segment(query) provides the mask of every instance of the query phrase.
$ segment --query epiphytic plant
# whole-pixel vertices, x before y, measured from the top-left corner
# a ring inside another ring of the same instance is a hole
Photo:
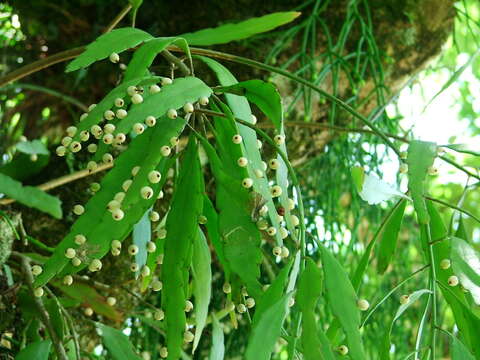
[[[235,25],[228,25],[175,37],[155,37],[134,27],[111,30],[94,41],[66,67],[69,73],[106,59],[120,67],[119,84],[96,104],[92,104],[75,125],[68,127],[56,154],[70,158],[88,153],[85,169],[90,173],[108,170],[101,182],[91,184],[92,198],[85,204],[75,204],[71,210],[77,217],[69,232],[47,259],[15,254],[23,263],[28,285],[41,311],[47,314],[41,298],[49,297],[55,309],[72,322],[48,285],[74,297],[83,291],[90,291],[83,310],[86,317],[103,316],[118,320],[116,292],[107,286],[102,295],[84,286],[82,274],[94,279],[109,259],[127,251],[129,259],[126,265],[142,294],[150,294],[155,301],[142,319],[157,330],[156,345],[148,348],[148,357],[178,359],[186,352],[194,353],[201,343],[211,344],[210,359],[222,359],[224,354],[222,319],[228,316],[226,328],[249,327],[243,357],[250,360],[271,358],[279,338],[283,339],[279,358],[333,359],[343,355],[356,360],[367,359],[362,339],[365,324],[393,291],[375,303],[360,296],[362,279],[370,260],[375,242],[380,240],[376,258],[378,271],[383,274],[394,258],[397,239],[407,203],[411,201],[420,227],[419,251],[424,251],[425,265],[412,275],[428,269],[428,287],[399,297],[400,306],[393,320],[380,335],[378,352],[383,360],[389,358],[390,336],[395,322],[409,306],[425,295],[428,299],[424,316],[419,326],[416,353],[436,359],[437,335],[441,330],[437,315],[440,294],[453,314],[460,340],[454,337],[453,346],[471,358],[480,356],[478,305],[479,295],[478,266],[469,261],[479,257],[467,241],[449,235],[431,199],[426,198],[427,175],[436,173],[432,167],[439,148],[436,144],[412,140],[406,157],[377,126],[342,102],[319,88],[284,71],[250,60],[189,46],[225,43],[272,29],[296,18],[298,13],[276,13]],[[308,86],[356,117],[381,138],[399,156],[408,175],[408,193],[404,194],[358,167],[352,170],[361,197],[372,205],[400,196],[369,244],[353,275],[349,276],[332,251],[319,238],[307,252],[307,235],[301,188],[288,158],[281,97],[273,84],[259,80],[237,81],[233,74],[213,58],[234,61],[279,73]],[[12,198],[60,217],[61,212],[59,200],[31,187],[27,189],[4,175],[0,175],[0,190]],[[52,341],[59,359],[66,359],[65,344],[73,342],[72,357],[79,359],[80,350],[73,324],[68,324],[71,340],[44,316],[49,335],[47,342],[33,343],[22,350],[18,358],[26,359],[32,351],[48,355]],[[139,359],[125,334],[98,321],[95,325],[110,356],[115,359]],[[210,86],[196,76],[194,65],[198,62],[205,64],[215,75],[215,86]],[[157,74],[151,67],[159,53],[170,63],[169,74]],[[273,125],[273,131],[267,132],[259,128],[251,104]],[[221,280],[212,278],[212,257],[216,258],[222,273]],[[222,292],[212,302],[212,284],[220,280]],[[207,341],[205,328],[212,324],[212,336]],[[267,274],[261,271],[261,263],[267,263]],[[318,321],[319,313],[331,322]],[[277,274],[268,266],[276,263]],[[166,211],[159,214],[159,202]],[[428,313],[431,327],[426,329]]]

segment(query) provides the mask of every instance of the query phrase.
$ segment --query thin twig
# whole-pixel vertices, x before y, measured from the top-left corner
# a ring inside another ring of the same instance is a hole
[[[178,58],[171,53],[171,52],[167,50],[162,50],[161,54],[165,59],[175,65],[185,76],[189,76],[191,73],[190,69]]]
[[[113,30],[118,24],[128,13],[132,8],[131,4],[126,5],[121,11],[111,22],[104,30],[104,31],[102,32],[107,33]]]
[[[102,164],[97,167],[93,172],[87,169],[78,171],[52,180],[36,187],[39,189],[45,191],[51,190],[52,189],[74,181],[94,174],[111,168],[114,164],[109,163],[107,164]],[[0,199],[0,205],[7,205],[12,203],[16,201],[15,199]]]
[[[33,296],[34,302],[39,312],[40,318],[47,330],[54,345],[55,350],[59,359],[64,360],[68,360],[65,350],[62,343],[52,325],[49,314],[46,309],[40,297],[34,296],[34,291],[33,284],[34,280],[30,265],[30,261],[28,257],[24,256],[20,253],[14,251],[12,254],[21,260],[22,271],[25,277],[26,283],[29,289]]]
[[[432,197],[426,196],[424,197],[427,199],[433,201],[450,208],[458,211],[465,214],[475,220],[480,223],[480,219],[474,215],[470,212],[457,206],[450,204],[446,202]]]

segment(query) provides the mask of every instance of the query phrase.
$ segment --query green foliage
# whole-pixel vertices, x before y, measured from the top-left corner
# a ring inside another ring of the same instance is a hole
[[[151,35],[141,30],[130,27],[116,29],[102,35],[93,42],[87,46],[85,51],[67,66],[66,71],[69,72],[87,67],[95,62],[109,57],[113,53],[120,53],[128,49],[136,46],[143,42],[152,38]]]
[[[118,330],[100,323],[97,323],[97,327],[99,330],[103,340],[104,345],[108,349],[109,353],[114,360],[139,360],[142,358],[135,353],[131,343],[129,342],[128,337]]]
[[[356,305],[356,296],[355,291],[344,269],[333,256],[325,247],[320,247],[325,280],[326,296],[329,305],[333,313],[338,319],[346,335],[348,346],[352,359],[365,359],[363,346],[359,330],[360,324],[360,315]]]
[[[429,221],[429,216],[426,207],[424,197],[423,199],[426,182],[426,177],[429,169],[432,165],[437,151],[435,143],[414,140],[409,145],[407,162],[408,166],[409,182],[409,188],[417,214],[419,223],[422,224],[427,224]]]
[[[19,182],[10,177],[0,173],[0,192],[13,199],[29,207],[31,207],[47,213],[57,218],[61,218],[62,216],[61,201],[56,197],[52,196],[37,188],[29,186],[24,186]]]
[[[461,285],[470,293],[476,305],[480,305],[480,257],[477,251],[468,244],[465,240],[453,237],[451,239],[451,262],[453,271],[460,281]]]
[[[183,334],[185,330],[186,318],[184,309],[187,298],[188,273],[192,259],[192,253],[195,240],[198,236],[198,219],[202,212],[203,201],[202,197],[200,164],[198,158],[195,140],[191,136],[176,186],[176,190],[166,222],[167,237],[165,243],[165,253],[162,277],[164,284],[162,299],[164,305],[167,327],[167,344],[169,356],[176,359],[180,356],[181,348],[183,341]]]
[[[397,241],[403,218],[407,202],[405,200],[401,200],[400,204],[396,206],[391,214],[388,218],[382,230],[382,233],[380,243],[378,250],[378,257],[377,268],[379,273],[384,273],[391,261],[394,255],[397,244]]]
[[[282,12],[266,15],[258,18],[254,18],[239,23],[223,25],[216,28],[205,29],[193,33],[183,34],[182,37],[186,39],[191,45],[200,46],[205,46],[217,44],[222,44],[251,37],[253,35],[269,31],[279,26],[283,25],[292,21],[301,14],[298,12]]]
[[[48,360],[50,349],[52,342],[49,340],[45,340],[41,341],[34,342],[29,344],[16,355],[15,360]]]

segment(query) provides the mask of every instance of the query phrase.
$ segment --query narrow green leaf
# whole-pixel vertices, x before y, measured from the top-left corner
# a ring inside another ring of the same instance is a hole
[[[128,0],[131,5],[132,5],[132,9],[135,11],[139,9],[138,8],[142,5],[143,1],[144,0]]]
[[[198,218],[201,214],[203,201],[201,183],[201,172],[195,139],[191,137],[183,159],[171,206],[166,223],[167,236],[165,240],[165,249],[162,270],[163,289],[162,294],[162,303],[164,307],[167,327],[167,346],[170,359],[178,359],[181,353],[186,321],[186,317],[184,309],[187,296],[186,291],[188,284],[188,272],[190,265],[193,243],[198,234]]]
[[[454,336],[450,334],[451,338],[451,352],[452,360],[475,360],[475,358],[469,351],[465,345],[458,339]]]
[[[480,257],[477,251],[473,248],[463,239],[452,237],[451,240],[451,260],[453,271],[459,279],[462,286],[469,291],[474,301],[478,305],[480,305]]]
[[[455,233],[455,236],[468,242],[469,241],[469,237],[463,220],[463,217],[460,213],[458,220],[458,225],[457,229]]]
[[[146,264],[148,254],[147,251],[147,244],[151,239],[151,223],[149,217],[151,210],[152,209],[148,209],[137,223],[133,226],[132,237],[133,243],[138,246],[139,251],[135,256],[135,261],[139,266],[140,269]],[[137,278],[139,275],[141,270],[136,273]]]
[[[133,346],[130,342],[127,336],[120,331],[100,323],[97,323],[97,327],[100,331],[103,342],[109,353],[114,360],[141,360],[142,358],[135,353]]]
[[[390,263],[395,252],[398,236],[402,222],[406,205],[406,201],[402,200],[399,206],[395,208],[395,209],[385,224],[382,233],[378,251],[377,271],[382,274],[386,271],[387,268]]]
[[[281,129],[283,116],[282,113],[282,101],[277,89],[273,84],[260,80],[255,79],[237,83],[233,85],[219,88],[219,91],[222,91],[238,95],[245,96],[250,102],[255,104],[273,123],[278,131]]]
[[[248,160],[247,170],[250,178],[253,179],[253,188],[261,197],[268,209],[268,218],[272,226],[279,228],[278,216],[275,204],[272,199],[268,182],[265,177],[260,178],[255,174],[255,170],[259,170],[263,171],[262,158],[259,150],[257,146],[257,136],[254,130],[242,124],[236,124],[239,133],[243,139],[241,146],[243,154]],[[225,96],[229,107],[234,117],[244,120],[251,123],[253,122],[251,110],[248,102],[245,97],[227,93]],[[222,86],[230,86],[239,83],[228,69],[216,61],[205,57],[196,57],[208,65],[213,70]],[[275,236],[277,244],[283,244],[283,238],[282,240],[279,231]],[[280,198],[283,207],[287,210],[288,206],[285,202],[286,196]],[[287,189],[283,189],[283,193],[288,194]]]
[[[69,63],[65,72],[69,72],[84,68],[95,62],[109,57],[113,53],[120,53],[139,44],[152,38],[150,34],[136,28],[129,27],[123,28],[115,29],[98,37],[95,41],[86,46],[86,50],[75,59]]]
[[[125,72],[123,81],[129,81],[135,78],[149,75],[146,73],[156,56],[170,45],[173,44],[181,48],[186,53],[188,58],[191,58],[190,51],[187,43],[184,39],[176,37],[169,37],[165,38],[157,38],[147,41],[136,50]]]
[[[384,335],[382,345],[380,349],[380,358],[383,360],[389,360],[390,358],[389,354],[390,348],[390,338],[394,323],[403,313],[423,295],[427,293],[431,293],[431,291],[427,289],[423,289],[416,291],[411,294],[410,295],[409,301],[405,304],[400,305],[396,313],[388,330]]]
[[[346,335],[348,344],[350,357],[354,360],[364,360],[365,356],[362,342],[359,330],[360,322],[360,316],[359,311],[356,305],[357,300],[355,292],[347,274],[342,266],[324,246],[320,247],[325,278],[326,296],[330,307],[333,313],[338,319]]]
[[[62,314],[61,313],[58,301],[56,297],[47,300],[44,304],[50,318],[52,326],[55,332],[60,339],[63,340],[64,332],[64,326],[65,326]]]
[[[16,355],[15,360],[48,360],[50,350],[52,343],[50,340],[45,340],[41,341],[34,342],[29,344]]]
[[[167,165],[170,161],[161,155],[159,148],[164,145],[170,144],[170,139],[179,135],[185,124],[185,119],[178,118],[174,121],[166,117],[159,119],[156,126],[148,129],[141,135],[136,137],[127,148],[115,161],[115,165],[101,181],[101,189],[85,204],[85,213],[79,217],[72,227],[69,234],[56,246],[55,251],[44,266],[44,271],[35,279],[35,286],[42,286],[57,274],[63,275],[77,272],[86,267],[92,258],[101,258],[109,252],[111,241],[115,239],[122,241],[128,236],[134,224],[138,222],[147,209],[151,207],[160,191],[161,183],[151,184],[148,180],[149,172],[156,169],[162,173],[162,178],[166,177]],[[131,178],[131,171],[134,166],[140,166],[140,170],[135,177],[122,203],[122,209],[129,209],[124,212],[124,218],[120,221],[113,220],[111,213],[107,209],[107,205],[117,192],[123,191],[122,184],[125,180]],[[87,250],[88,255],[79,267],[74,267],[64,255],[66,249],[71,247],[75,249]],[[142,187],[148,185],[155,191],[151,199],[146,200],[138,196]],[[74,239],[77,234],[82,234],[87,238],[87,242],[81,246],[75,244]]]
[[[429,221],[429,217],[424,198],[424,188],[429,167],[433,166],[434,159],[437,154],[437,147],[435,143],[415,140],[409,144],[407,161],[409,178],[408,187],[413,200],[414,207],[420,224],[427,224]]]
[[[187,40],[189,44],[196,46],[203,46],[226,43],[247,38],[253,35],[269,31],[277,27],[292,21],[301,14],[298,12],[278,12],[256,18],[253,18],[239,23],[223,25],[216,28],[212,28],[201,30],[196,32],[180,35]]]
[[[359,193],[362,191],[364,182],[365,180],[365,171],[363,167],[359,166],[355,166],[351,168],[351,174],[356,188]]]
[[[206,194],[204,195],[203,212],[204,216],[207,218],[207,222],[205,226],[207,230],[207,235],[215,250],[215,253],[218,258],[219,262],[222,264],[226,279],[229,279],[231,271],[228,263],[225,257],[222,242],[219,231],[218,216],[217,212],[212,203]]]
[[[301,276],[298,287],[298,291],[296,297],[297,303],[302,313],[302,331],[301,338],[303,349],[303,355],[306,360],[320,360],[318,359],[334,360],[335,357],[322,329],[317,327],[315,316],[316,304],[322,292],[322,276],[320,270],[313,260],[308,257],[305,269]]]
[[[261,298],[256,298],[257,303],[255,312],[252,323],[254,327],[263,318],[263,314],[267,312],[275,303],[281,299],[285,292],[289,272],[292,265],[292,260],[287,265],[282,268],[275,279],[265,292]]]
[[[56,197],[52,196],[41,190],[35,187],[27,186],[23,186],[20,182],[0,173],[0,194],[2,193],[11,198],[29,207],[34,208],[47,213],[58,219],[62,217],[61,201]]]
[[[270,359],[272,351],[279,336],[280,336],[281,328],[289,310],[288,303],[293,294],[292,292],[284,295],[269,307],[265,311],[255,324],[252,329],[245,355],[245,360],[266,360]]]
[[[212,334],[212,347],[210,353],[209,360],[223,360],[225,355],[224,334],[221,325],[213,313],[212,316],[212,325],[213,329]]]
[[[210,250],[205,236],[199,227],[197,237],[195,238],[193,246],[192,269],[192,274],[194,279],[193,288],[193,292],[195,299],[195,326],[196,326],[192,352],[193,353],[197,347],[207,320],[209,303],[210,303],[212,288],[212,282],[211,259]]]
[[[20,142],[15,146],[17,150],[23,153],[28,154],[36,154],[49,155],[49,152],[47,148],[44,143],[37,139],[38,140],[28,141],[24,141]]]

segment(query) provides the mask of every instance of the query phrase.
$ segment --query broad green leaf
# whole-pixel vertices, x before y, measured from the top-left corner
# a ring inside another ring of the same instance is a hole
[[[357,300],[355,292],[347,274],[341,265],[325,247],[320,246],[322,258],[322,264],[324,269],[326,294],[329,306],[334,314],[338,319],[346,335],[348,344],[350,357],[354,360],[364,360],[365,356],[362,342],[359,330],[360,322],[360,316],[359,311],[356,305]]]
[[[29,344],[23,349],[15,356],[15,360],[48,360],[50,350],[52,343],[50,340],[45,340],[41,341],[34,342]]]
[[[178,109],[184,106],[185,102],[195,102],[202,97],[209,97],[212,91],[203,81],[195,77],[187,77],[174,80],[172,84],[163,87],[161,92],[148,96],[141,104],[132,105],[127,116],[116,124],[116,132],[128,133],[135,123],[144,121],[147,116],[153,116],[157,118],[165,115],[169,109]]]
[[[255,104],[273,123],[276,129],[280,130],[282,125],[281,122],[283,118],[281,97],[276,88],[273,84],[260,80],[255,79],[241,82],[233,85],[219,88],[219,91],[222,91],[246,97],[250,102]]]
[[[397,206],[391,214],[386,222],[382,231],[381,238],[378,250],[378,254],[377,271],[382,274],[386,271],[387,268],[390,263],[395,252],[398,237],[403,218],[406,205],[406,201],[402,200],[399,206]]]
[[[4,194],[9,197],[29,207],[34,208],[47,213],[58,219],[62,217],[61,201],[56,197],[52,196],[41,190],[35,187],[29,186],[23,186],[20,182],[13,179],[6,175],[0,173],[0,194]]]
[[[64,285],[61,281],[54,281],[52,284],[70,298],[77,300],[85,307],[91,307],[96,314],[102,315],[117,322],[122,320],[122,315],[113,307],[107,304],[106,298],[98,293],[95,288],[86,283],[78,281],[69,286]]]
[[[209,303],[210,303],[212,289],[211,288],[212,281],[211,260],[210,250],[205,236],[199,227],[198,232],[193,244],[192,273],[194,281],[193,284],[193,294],[195,298],[195,305],[194,309],[195,313],[195,335],[192,352],[194,352],[199,342],[207,320]]]
[[[411,294],[410,295],[409,301],[405,304],[400,305],[396,313],[388,330],[384,336],[382,345],[380,349],[380,358],[384,360],[389,360],[390,358],[389,354],[390,348],[390,338],[393,327],[396,320],[413,304],[423,295],[427,293],[431,293],[431,291],[427,289],[422,289],[417,291],[416,291]]]
[[[452,237],[451,240],[451,263],[455,274],[459,279],[462,286],[469,291],[474,301],[478,305],[480,305],[480,257],[477,251],[473,248],[463,239]]]
[[[454,336],[450,334],[451,338],[451,352],[452,360],[475,360],[475,357],[471,354],[467,348],[459,339]]]
[[[86,46],[86,50],[75,59],[69,63],[65,72],[69,72],[84,68],[95,62],[109,57],[113,53],[120,53],[124,51],[152,38],[150,34],[136,28],[129,27],[123,28],[115,29],[98,37],[95,41]]]
[[[44,271],[35,279],[35,286],[42,286],[57,274],[63,275],[77,272],[86,267],[92,258],[101,258],[109,252],[111,241],[115,239],[122,241],[127,237],[133,227],[153,204],[160,190],[161,183],[151,184],[148,180],[149,172],[156,169],[162,173],[162,178],[166,177],[167,164],[169,160],[161,155],[159,148],[164,145],[170,144],[170,139],[179,135],[185,124],[185,119],[178,118],[174,121],[165,117],[160,119],[155,127],[149,128],[141,135],[136,137],[127,148],[115,161],[115,165],[104,177],[101,182],[101,189],[85,204],[85,211],[73,225],[68,235],[56,246],[55,251],[44,266]],[[122,203],[122,209],[124,209],[124,218],[120,221],[113,220],[111,213],[107,209],[108,202],[112,200],[116,193],[122,191],[122,183],[126,180],[131,178],[131,171],[134,166],[140,166],[140,170],[135,177]],[[85,250],[88,254],[80,266],[74,267],[64,255],[66,248],[73,248],[81,251]],[[149,185],[154,191],[152,198],[145,200],[139,196],[141,187]],[[77,234],[82,234],[87,238],[87,242],[81,246],[75,244],[74,239]]]
[[[265,311],[255,324],[253,325],[245,355],[245,360],[269,360],[274,349],[275,344],[280,334],[282,325],[289,311],[288,303],[293,294],[292,292],[284,295],[269,307]]]
[[[187,43],[184,39],[176,37],[169,37],[165,38],[156,38],[148,41],[141,45],[139,49],[136,50],[125,72],[123,81],[129,81],[136,78],[148,75],[146,72],[153,62],[156,56],[170,45],[173,44],[181,48],[187,55],[187,57],[191,59],[190,51]]]
[[[480,152],[476,151],[471,149],[469,145],[465,144],[452,144],[450,145],[441,145],[441,147],[448,148],[458,152],[467,154],[475,156],[480,156]]]
[[[256,132],[245,125],[240,124],[236,124],[239,133],[243,139],[241,146],[243,154],[248,160],[247,168],[249,176],[253,181],[253,190],[260,195],[262,200],[268,208],[268,218],[273,227],[279,228],[278,216],[275,204],[272,199],[268,182],[265,177],[260,178],[256,175],[255,170],[259,170],[263,171],[262,158],[259,150],[257,146],[257,139]],[[248,102],[245,97],[227,93],[225,96],[229,107],[234,117],[244,120],[251,123],[253,122],[251,110]],[[227,68],[214,60],[204,57],[196,57],[204,62],[213,70],[222,86],[230,86],[238,83],[236,79]],[[275,236],[277,244],[284,244],[280,236],[280,231]],[[288,204],[282,203],[284,208],[288,208]],[[286,195],[287,189],[282,189]],[[281,197],[281,201],[286,198]]]
[[[212,325],[213,329],[212,334],[212,347],[210,353],[209,360],[223,360],[225,352],[224,337],[223,329],[222,329],[221,325],[213,313],[212,316]]]
[[[24,141],[20,142],[16,145],[16,149],[21,152],[27,154],[36,154],[49,155],[49,152],[46,146],[41,141],[37,139],[38,140],[28,141]]]
[[[127,336],[119,330],[113,328],[97,322],[97,327],[100,331],[101,336],[104,344],[110,355],[114,360],[141,360],[142,358],[135,353],[133,346],[130,342]]]
[[[139,221],[133,226],[132,237],[133,243],[138,246],[138,251],[135,257],[135,261],[139,266],[139,271],[136,272],[136,278],[140,275],[141,268],[146,264],[148,255],[147,250],[147,244],[151,239],[151,224],[149,216],[151,209],[147,209]]]
[[[320,270],[313,260],[307,257],[306,267],[299,280],[298,291],[296,298],[297,303],[302,313],[302,331],[301,338],[303,349],[303,355],[306,360],[316,360],[321,359],[332,360],[336,359],[322,329],[317,327],[317,323],[315,317],[316,304],[322,292],[322,275]]]
[[[190,45],[203,46],[226,43],[247,38],[253,35],[269,31],[277,27],[292,21],[301,14],[298,12],[278,12],[256,18],[253,18],[239,23],[223,25],[216,28],[212,28],[201,30],[196,32],[180,35],[187,40]]]
[[[408,149],[408,155],[407,159],[409,180],[408,185],[413,201],[414,207],[420,224],[427,224],[429,221],[429,217],[426,206],[424,196],[424,188],[429,167],[431,167],[437,154],[437,147],[435,143],[416,140],[412,140]]]
[[[162,304],[164,308],[167,327],[167,346],[170,359],[178,359],[181,353],[186,321],[186,317],[184,309],[187,296],[186,289],[188,285],[188,274],[193,246],[195,239],[198,235],[198,218],[201,214],[203,201],[201,182],[201,172],[195,139],[191,137],[182,162],[179,176],[176,184],[171,206],[166,223],[167,236],[165,240],[165,250],[162,271],[163,288],[162,295]]]
[[[400,197],[409,199],[407,196],[391,185],[378,178],[375,174],[365,174],[363,168],[359,167],[352,167],[352,176],[357,189],[360,189],[359,194],[362,199],[372,205],[380,203],[380,202],[389,200],[393,197]]]

